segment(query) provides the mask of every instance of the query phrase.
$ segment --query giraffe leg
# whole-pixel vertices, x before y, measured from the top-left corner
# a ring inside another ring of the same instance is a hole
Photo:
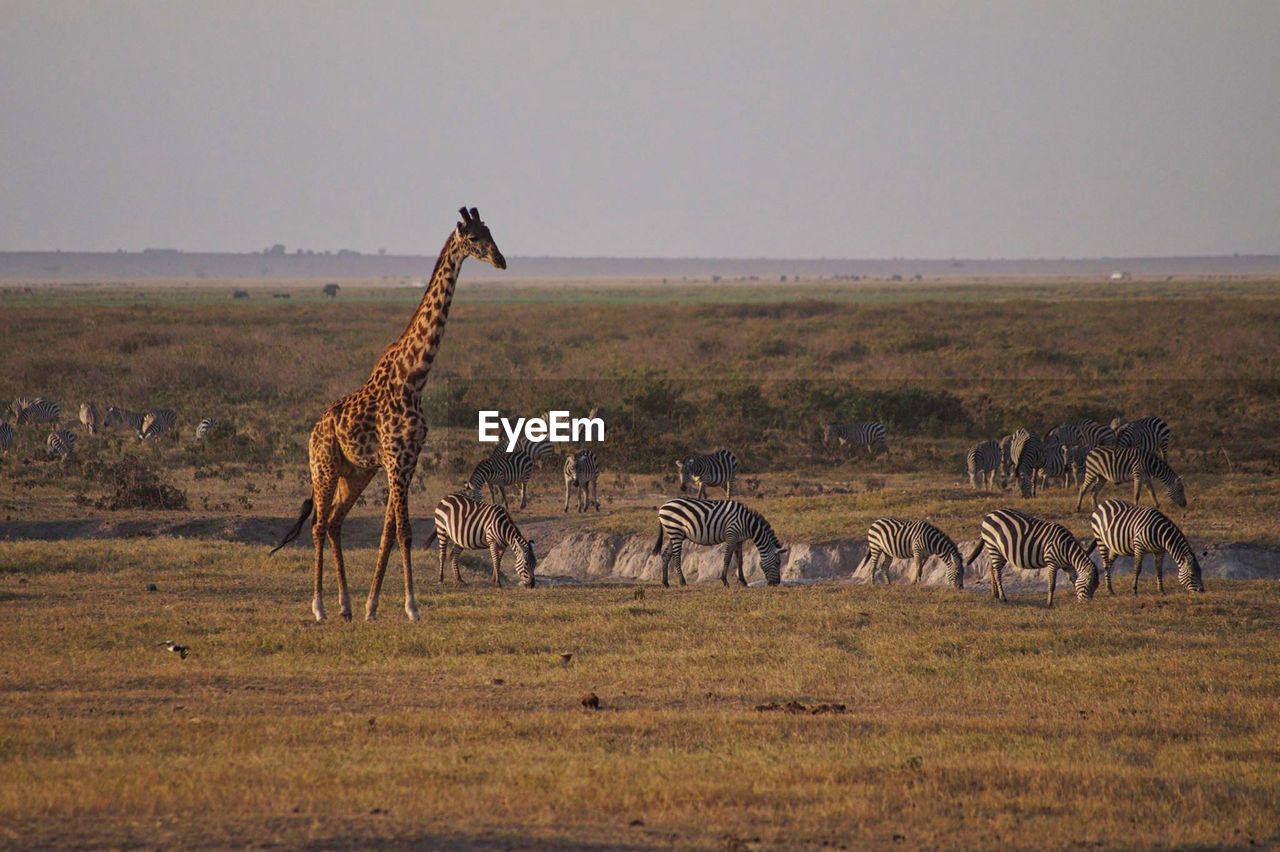
[[[394,502],[397,539],[402,556],[405,598],[404,608],[407,617],[412,621],[420,621],[420,614],[413,587],[412,560],[412,527],[409,515],[408,504],[409,490],[417,462],[416,454],[411,461],[400,464],[397,477],[391,492]]]
[[[333,433],[333,423],[331,417],[324,417],[313,429],[309,442],[309,465],[311,473],[315,516],[312,531],[315,552],[313,614],[317,621],[322,621],[326,618],[323,603],[323,557],[324,543],[328,537],[334,497],[338,482],[337,470],[338,458]]]
[[[345,518],[375,474],[376,470],[358,472],[338,478],[336,494],[337,501],[331,513],[328,530],[328,539],[333,550],[339,593],[340,616],[349,622],[352,618],[349,592],[346,579],[344,558],[341,541],[341,529]]]
[[[373,582],[370,588],[369,596],[366,605],[366,620],[372,620],[376,618],[379,594],[389,556],[391,545],[395,532],[395,518],[394,511],[389,493],[388,503],[384,511],[384,522],[380,541]]]
[[[490,542],[489,547],[493,570],[493,579],[495,587],[501,587],[500,566],[503,550],[502,546],[496,540]]]

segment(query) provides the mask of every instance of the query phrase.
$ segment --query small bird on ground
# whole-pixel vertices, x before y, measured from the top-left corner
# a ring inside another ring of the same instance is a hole
[[[189,651],[187,646],[179,644],[172,640],[167,640],[156,644],[172,652],[179,654],[181,659],[186,659],[188,655]]]

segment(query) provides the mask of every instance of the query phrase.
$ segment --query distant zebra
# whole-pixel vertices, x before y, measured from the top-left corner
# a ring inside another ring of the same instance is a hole
[[[1001,477],[1006,478],[1013,472],[1013,465],[1011,455],[1011,448],[1013,437],[1012,433],[1002,437],[999,442],[1000,454],[1000,473]]]
[[[1066,447],[1069,472],[1072,478],[1072,484],[1077,485],[1083,480],[1086,460],[1091,448],[1080,445],[1070,445]]]
[[[523,586],[531,589],[535,584],[536,559],[532,543],[523,536],[505,508],[489,503],[483,503],[462,494],[454,494],[444,497],[438,504],[435,511],[435,528],[424,544],[428,548],[433,541],[438,541],[440,564],[439,582],[444,583],[446,560],[452,547],[451,561],[456,582],[463,583],[457,563],[462,549],[488,549],[492,559],[494,585],[501,587],[500,568],[502,556],[508,548],[515,553],[517,573]]]
[[[100,421],[98,410],[95,402],[82,402],[79,411],[79,420],[86,428],[90,435],[94,435],[98,434]]]
[[[738,462],[736,456],[728,449],[722,449],[710,454],[689,456],[675,462],[680,476],[680,492],[686,492],[691,481],[698,485],[697,499],[703,499],[707,486],[725,487],[725,499],[731,499],[733,483],[736,477]]]
[[[599,471],[598,461],[593,451],[583,450],[567,453],[563,471],[565,486],[565,495],[564,512],[568,511],[571,489],[576,492],[579,513],[584,512],[593,502],[598,513],[599,505],[597,490]]]
[[[1034,497],[1036,492],[1036,474],[1043,466],[1044,462],[1042,441],[1037,434],[1022,427],[1011,436],[1010,451],[1010,461],[1014,475],[1019,483],[1021,494],[1024,498]]]
[[[211,432],[217,428],[219,422],[217,418],[207,417],[200,420],[195,432],[195,437],[199,440],[203,440],[207,438]]]
[[[824,446],[828,446],[832,438],[836,439],[839,445],[851,447],[865,446],[870,456],[874,457],[877,449],[887,452],[886,429],[881,422],[859,422],[843,424],[835,423],[825,424],[822,428],[822,438]]]
[[[543,460],[555,457],[556,451],[554,443],[548,440],[531,441],[522,435],[517,440],[515,450],[524,452],[530,456],[532,460],[540,466]]]
[[[171,409],[154,409],[145,414],[140,431],[140,438],[145,441],[151,440],[170,431],[176,425],[177,413]],[[175,438],[178,433],[174,432]]]
[[[911,521],[892,518],[877,518],[868,529],[868,552],[856,569],[855,573],[870,561],[871,568],[870,581],[873,585],[877,567],[881,567],[887,584],[892,584],[887,569],[892,558],[913,558],[912,585],[917,584],[921,578],[923,564],[930,555],[938,555],[947,566],[947,583],[956,588],[963,588],[963,560],[955,543],[944,533],[925,520]]]
[[[1001,509],[985,515],[981,527],[982,541],[967,563],[971,566],[980,553],[986,550],[993,596],[1002,601],[1006,600],[1002,579],[1003,568],[1007,563],[1024,570],[1050,569],[1048,597],[1048,606],[1052,607],[1058,569],[1063,571],[1072,580],[1079,600],[1090,599],[1098,584],[1097,568],[1067,528],[1054,522],[1043,520],[1013,509]]]
[[[1107,591],[1112,595],[1111,566],[1118,555],[1132,555],[1134,559],[1133,594],[1137,595],[1143,555],[1152,553],[1159,592],[1164,593],[1162,566],[1165,553],[1169,554],[1179,567],[1178,582],[1189,591],[1204,592],[1200,564],[1183,533],[1171,520],[1157,509],[1138,506],[1119,499],[1103,501],[1094,511],[1090,521],[1106,578]]]
[[[141,437],[143,430],[143,423],[148,412],[137,412],[115,406],[110,406],[107,411],[102,426],[107,427],[122,422]]]
[[[996,475],[1001,466],[1001,450],[999,444],[993,440],[987,440],[977,444],[970,449],[966,457],[966,467],[971,486],[976,490],[984,486],[988,488],[994,487]]]
[[[659,534],[651,553],[662,553],[662,585],[668,587],[668,567],[673,563],[680,585],[687,585],[681,566],[682,552],[685,540],[702,545],[725,544],[722,582],[727,588],[729,570],[736,556],[738,580],[741,585],[746,585],[743,569],[742,546],[748,539],[754,543],[760,556],[760,564],[768,585],[775,586],[780,583],[781,555],[785,552],[772,528],[762,515],[734,500],[712,501],[693,498],[674,498],[658,508]]]
[[[15,415],[15,424],[20,425],[28,423],[48,423],[56,426],[61,417],[60,403],[41,397],[34,398],[19,398],[12,403],[11,408]]]
[[[1185,487],[1182,478],[1156,454],[1135,448],[1115,448],[1099,447],[1090,452],[1085,463],[1085,478],[1080,487],[1076,509],[1080,511],[1085,493],[1090,493],[1094,509],[1098,504],[1097,496],[1105,485],[1112,482],[1118,484],[1132,480],[1134,484],[1134,503],[1140,502],[1141,487],[1145,484],[1157,508],[1160,504],[1151,480],[1156,479],[1161,481],[1170,499],[1179,506],[1186,507]]]
[[[1046,441],[1054,441],[1069,446],[1083,446],[1088,450],[1098,446],[1114,446],[1116,441],[1115,429],[1091,419],[1086,418],[1061,424],[1050,431],[1046,436]]]
[[[505,489],[509,485],[519,484],[521,497],[519,508],[524,509],[527,504],[527,486],[532,473],[533,463],[532,459],[527,453],[518,450],[511,452],[497,451],[477,464],[464,484],[473,500],[482,500],[482,488],[485,484],[489,485],[491,501],[496,504],[500,492],[505,507],[509,509],[509,502]]]
[[[1067,488],[1070,471],[1069,451],[1067,447],[1056,443],[1044,445],[1043,452],[1043,461],[1040,473],[1044,486],[1048,488],[1049,480],[1060,480],[1063,488]]]
[[[76,438],[75,434],[65,429],[59,429],[51,432],[48,436],[46,442],[47,452],[51,455],[57,455],[63,463],[74,454],[74,445]]]
[[[6,421],[0,418],[0,453],[7,453],[13,446],[15,435],[14,428]]]
[[[1162,460],[1167,462],[1168,448],[1171,432],[1170,428],[1164,420],[1157,416],[1148,416],[1121,426],[1117,432],[1115,448],[1128,448],[1132,447],[1159,454]]]

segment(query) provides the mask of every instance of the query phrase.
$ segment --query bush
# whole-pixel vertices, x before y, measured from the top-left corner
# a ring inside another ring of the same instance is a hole
[[[188,510],[188,505],[186,493],[161,481],[158,473],[139,458],[128,456],[113,462],[92,462],[85,465],[86,478],[106,485],[112,493],[94,502],[95,506],[112,510],[127,509],[145,509]]]

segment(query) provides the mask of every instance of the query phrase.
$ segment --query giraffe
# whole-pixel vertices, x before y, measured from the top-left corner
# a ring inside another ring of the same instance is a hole
[[[326,538],[332,546],[337,578],[340,615],[350,621],[351,609],[341,545],[341,526],[352,506],[380,469],[387,474],[388,496],[374,577],[366,606],[366,621],[376,618],[379,595],[394,535],[401,551],[404,570],[406,615],[415,622],[420,616],[413,590],[411,562],[412,537],[408,511],[408,490],[428,428],[419,407],[425,381],[438,350],[461,265],[470,256],[505,270],[506,262],[476,209],[461,208],[461,218],[441,251],[422,300],[402,335],[381,354],[368,380],[359,389],[329,405],[314,427],[309,439],[309,463],[313,494],[302,505],[302,514],[276,550],[296,538],[314,510],[315,588],[312,609],[317,622],[326,619],[322,596],[323,552]]]

